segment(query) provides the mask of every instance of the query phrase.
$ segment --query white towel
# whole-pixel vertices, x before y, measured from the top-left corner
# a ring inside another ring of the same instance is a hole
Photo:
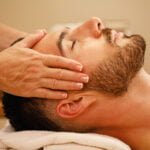
[[[5,150],[9,148],[11,149],[20,150],[36,150],[42,148],[44,149],[42,150],[131,150],[129,146],[117,139],[109,136],[96,134],[86,133],[82,133],[62,132],[41,131],[23,131],[17,132],[13,130],[10,126],[7,126],[6,128],[0,131],[0,150]]]

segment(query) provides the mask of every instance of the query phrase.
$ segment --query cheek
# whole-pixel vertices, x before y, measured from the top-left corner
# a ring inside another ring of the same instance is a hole
[[[100,59],[101,59],[99,55],[96,53],[94,52],[96,51],[90,51],[82,49],[82,50],[74,52],[73,56],[72,54],[72,59],[79,61],[82,65],[83,63],[84,68],[84,72],[89,74],[91,71],[95,69],[98,64],[99,62],[100,64]]]

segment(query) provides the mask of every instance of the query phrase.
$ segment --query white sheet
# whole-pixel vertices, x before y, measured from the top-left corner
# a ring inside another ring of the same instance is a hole
[[[78,133],[62,132],[39,131],[27,131],[15,132],[10,126],[6,126],[8,127],[0,131],[0,150],[5,150],[8,148],[10,148],[18,150],[35,150],[41,148],[43,148],[43,150],[131,150],[129,146],[119,140],[115,138],[104,135],[94,134],[89,133],[83,134]]]

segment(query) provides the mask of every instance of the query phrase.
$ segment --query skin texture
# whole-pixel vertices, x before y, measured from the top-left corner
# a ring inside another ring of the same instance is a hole
[[[0,41],[0,51],[2,51],[10,46],[12,42],[13,42],[17,39],[21,37],[25,37],[27,34],[27,33],[20,31],[8,26],[1,23],[0,24],[0,36],[1,34]]]
[[[7,48],[0,53],[0,64],[1,62],[0,69],[1,70],[0,77],[0,83],[1,81],[0,89],[4,92],[19,96],[28,97],[33,97],[51,99],[62,99],[67,97],[67,92],[59,90],[79,90],[83,88],[83,83],[88,83],[88,77],[86,74],[80,73],[83,67],[81,64],[76,61],[69,59],[54,56],[50,55],[46,55],[33,51],[31,48],[45,36],[46,32],[43,30],[39,30],[37,33],[28,35],[27,37],[20,42],[10,47],[8,46],[12,43],[14,39],[16,40],[20,36],[24,36],[28,34],[18,31],[12,28],[7,27],[4,25],[0,25],[0,32],[2,32],[3,37],[1,41],[4,44],[0,43],[1,48]],[[57,74],[60,74],[58,77]]]
[[[136,72],[133,78],[128,85],[126,92],[120,95],[115,95],[107,93],[100,92],[94,89],[88,90],[69,92],[68,98],[60,101],[54,104],[46,100],[44,110],[48,117],[49,115],[49,109],[52,109],[51,106],[54,105],[54,114],[52,119],[58,119],[63,128],[68,130],[89,132],[90,131],[96,133],[105,134],[113,136],[119,138],[131,146],[134,150],[146,150],[150,149],[150,120],[149,122],[150,114],[150,104],[149,100],[150,96],[150,76],[146,73],[142,67]],[[118,51],[123,50],[123,47],[132,42],[132,37],[128,38],[124,37],[122,33],[117,33],[117,35],[115,31],[112,31],[110,41],[108,37],[106,38],[102,31],[105,28],[102,22],[99,18],[92,18],[84,23],[80,26],[74,29],[63,29],[59,31],[50,33],[34,47],[35,50],[41,52],[41,53],[58,55],[76,60],[80,62],[85,66],[83,72],[88,74],[90,76],[94,70],[95,70],[99,63],[103,63],[104,61],[112,58]],[[64,50],[60,52],[59,48],[61,43],[58,41],[60,34],[67,30],[67,35],[65,32],[65,37],[62,42],[62,46]],[[126,56],[126,51],[123,51],[124,56]],[[74,40],[78,40],[74,43]],[[142,58],[140,63],[142,64]],[[145,49],[143,46],[143,50]]]
[[[85,69],[84,72],[89,73],[96,68],[94,67],[97,66],[97,63],[102,60],[109,55],[111,55],[113,52],[112,47],[109,45],[107,43],[104,38],[105,37],[101,37],[101,41],[98,37],[100,36],[100,33],[97,24],[100,20],[95,19],[94,18],[92,22],[90,19],[87,23],[80,27],[74,30],[70,30],[69,28],[63,28],[62,30],[54,32],[49,34],[40,42],[33,48],[37,51],[48,54],[50,53],[51,54],[57,55],[77,60],[83,64]],[[58,40],[61,33],[65,32],[65,37],[62,41],[62,48],[65,50],[61,50],[61,54],[57,44]],[[85,27],[90,29],[92,26],[93,30],[85,31],[81,29],[84,29]],[[73,48],[71,49],[72,46],[74,41],[76,41]],[[95,51],[90,50],[94,47],[98,48],[94,50]],[[100,26],[101,30],[103,27],[102,23]],[[50,48],[52,47],[53,49],[51,50]],[[90,58],[94,58],[95,59],[90,59]],[[84,57],[81,56],[85,55],[84,56]],[[103,52],[106,51],[105,53]]]

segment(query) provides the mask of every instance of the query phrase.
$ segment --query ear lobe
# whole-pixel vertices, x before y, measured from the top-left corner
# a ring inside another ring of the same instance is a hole
[[[57,106],[56,110],[59,116],[63,118],[74,118],[78,116],[88,108],[92,103],[92,101],[84,99],[83,97],[78,98],[80,99],[74,100],[62,100]]]

